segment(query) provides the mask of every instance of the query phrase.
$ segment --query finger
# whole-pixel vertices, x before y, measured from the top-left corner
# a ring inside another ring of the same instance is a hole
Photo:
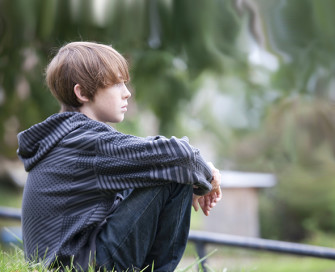
[[[215,184],[212,184],[216,187],[220,187],[221,181],[221,175],[219,170],[218,169],[214,169],[212,173],[213,177],[213,181],[211,181]]]
[[[211,202],[210,195],[206,195],[205,200],[206,198],[206,206],[209,207],[210,207]]]
[[[207,208],[203,208],[205,209],[202,209],[204,215],[208,216],[210,211],[210,210],[207,209]]]
[[[215,195],[213,195],[211,201],[211,208],[215,207],[216,205],[216,201],[217,203]]]
[[[216,203],[217,198],[217,194],[215,190],[212,195],[212,202]]]
[[[192,205],[195,211],[198,211],[199,208],[198,201],[200,197],[201,196],[193,195],[192,201]]]
[[[212,198],[210,193],[207,197],[206,202],[207,210],[211,210],[212,206]]]
[[[221,188],[218,188],[217,193],[216,191],[217,196],[216,197],[217,201],[220,201],[222,198],[222,192]]]
[[[199,203],[202,210],[205,215],[208,215],[208,206],[206,205],[206,201],[204,197],[203,196],[200,200],[199,198]]]
[[[202,196],[201,198],[198,199],[198,202],[200,206],[200,208],[203,208],[204,204],[204,200]]]
[[[195,201],[193,201],[192,205],[195,211],[197,212],[199,208],[198,203]]]

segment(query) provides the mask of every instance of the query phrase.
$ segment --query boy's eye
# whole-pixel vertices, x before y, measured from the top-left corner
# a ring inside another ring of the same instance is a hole
[[[127,85],[127,82],[120,82],[113,85],[117,87],[122,87]]]

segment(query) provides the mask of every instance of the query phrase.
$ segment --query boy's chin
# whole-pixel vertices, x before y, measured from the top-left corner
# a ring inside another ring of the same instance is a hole
[[[121,118],[116,118],[108,122],[111,123],[115,123],[113,124],[121,123],[124,119],[124,117],[119,117]]]

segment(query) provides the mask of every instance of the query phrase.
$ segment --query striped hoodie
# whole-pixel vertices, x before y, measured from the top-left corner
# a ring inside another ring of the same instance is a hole
[[[158,186],[172,182],[195,185],[195,193],[201,196],[211,189],[211,171],[197,150],[189,144],[186,137],[180,139],[173,137],[169,139],[161,136],[144,138],[123,134],[106,124],[92,120],[80,113],[72,112],[66,112],[53,115],[41,123],[35,125],[18,135],[18,156],[23,161],[26,171],[29,172],[23,195],[22,212],[22,225],[25,255],[28,260],[38,260],[43,259],[48,266],[56,260],[59,264],[68,265],[72,262],[78,267],[86,269],[91,257],[91,253],[95,253],[95,235],[109,214],[113,212],[120,198],[118,192],[131,188]]]

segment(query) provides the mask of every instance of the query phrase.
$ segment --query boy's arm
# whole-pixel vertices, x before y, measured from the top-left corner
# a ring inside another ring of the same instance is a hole
[[[180,139],[173,137],[169,139],[161,136],[154,137],[142,138],[116,132],[107,134],[97,140],[96,148],[95,169],[99,179],[100,187],[107,189],[120,190],[130,188],[155,186],[171,182],[175,182],[185,184],[191,184],[195,185],[194,193],[198,195],[203,195],[209,192],[212,188],[211,184],[212,176],[211,170],[198,151],[189,144],[187,137]]]

